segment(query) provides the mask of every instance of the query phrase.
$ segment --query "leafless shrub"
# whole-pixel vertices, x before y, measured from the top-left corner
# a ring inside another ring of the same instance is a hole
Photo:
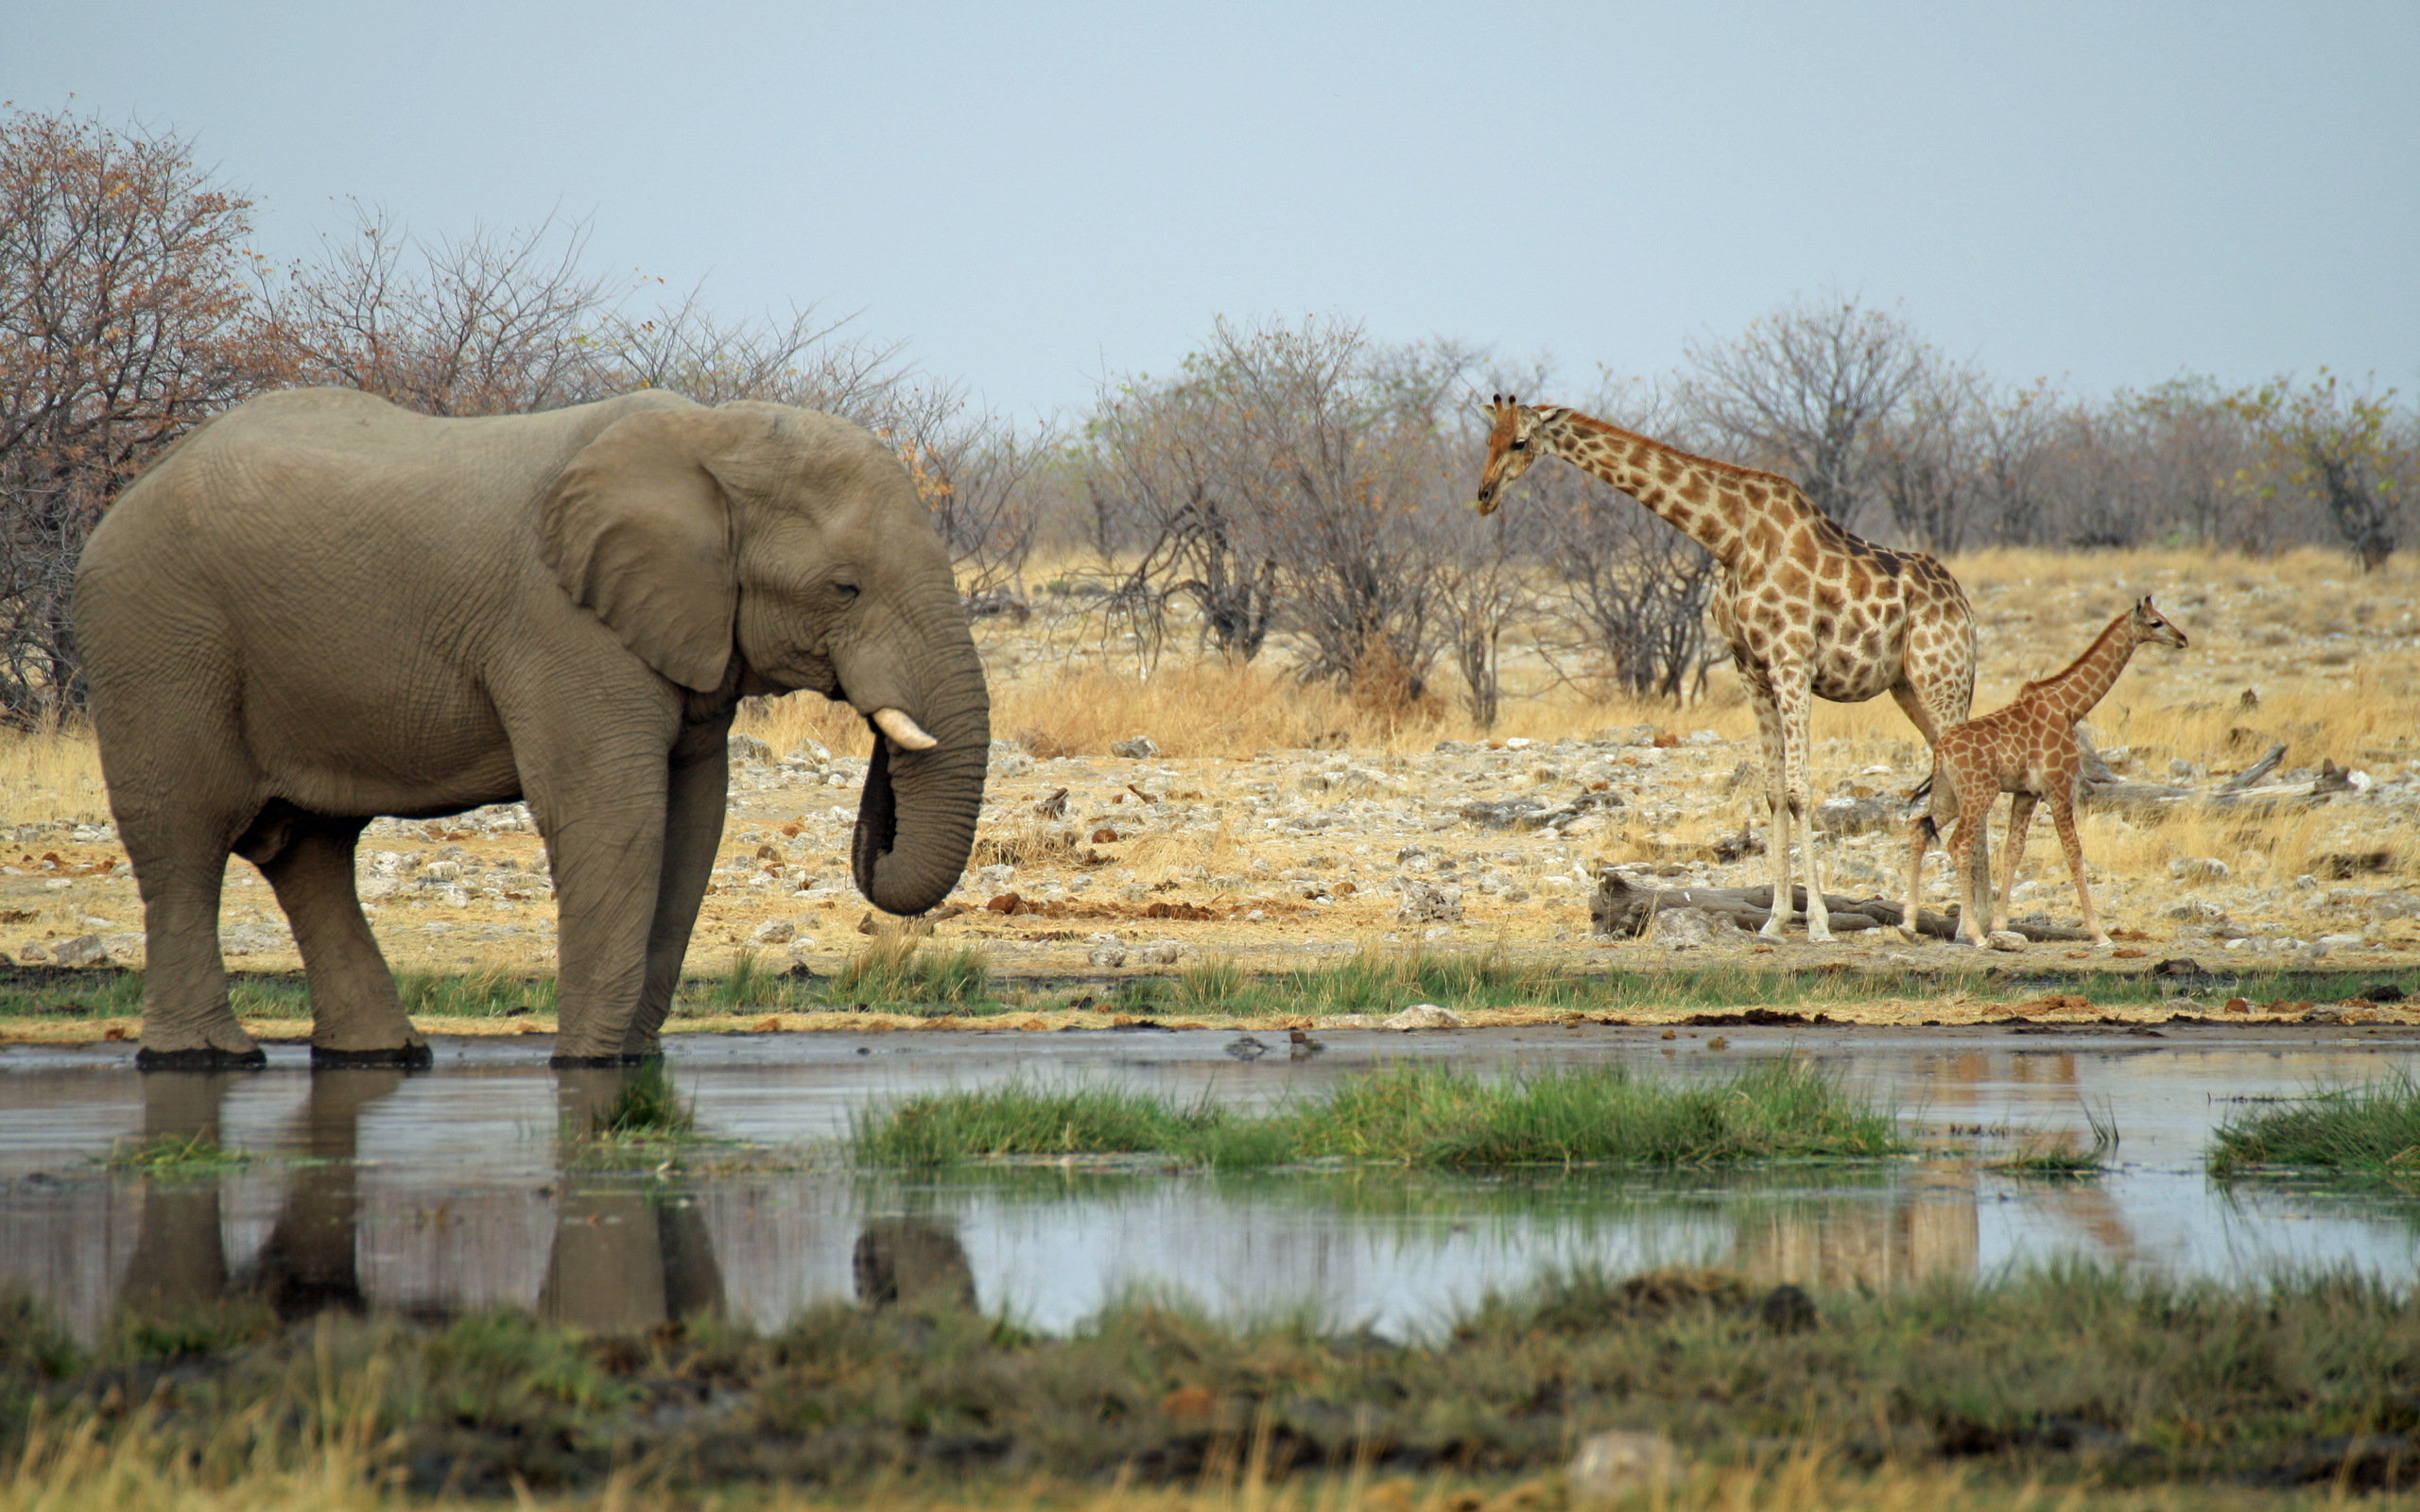
[[[1861,306],[1857,297],[1835,294],[1799,301],[1756,320],[1734,342],[1717,345],[1691,343],[1676,387],[1677,405],[1704,441],[1744,463],[1785,473],[1798,482],[1815,505],[1845,526],[1855,528],[1872,490],[1872,444],[1876,429],[1892,418],[1924,375],[1928,351],[1899,314]]]
[[[172,440],[213,411],[283,377],[277,354],[250,299],[249,201],[213,183],[181,137],[121,132],[63,114],[19,112],[0,121],[0,717],[21,726],[45,722],[81,702],[81,673],[68,611],[76,563],[90,530],[118,489]]]

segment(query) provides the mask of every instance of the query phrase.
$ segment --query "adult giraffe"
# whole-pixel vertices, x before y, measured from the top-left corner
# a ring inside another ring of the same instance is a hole
[[[1489,455],[1473,507],[1483,515],[1541,454],[1559,456],[1628,494],[1703,546],[1721,567],[1712,610],[1755,712],[1764,748],[1774,903],[1762,934],[1777,937],[1794,912],[1789,864],[1792,823],[1802,828],[1807,936],[1815,942],[1831,939],[1811,830],[1808,768],[1812,698],[1852,704],[1889,692],[1931,747],[1945,729],[1968,717],[1974,688],[1976,640],[1971,608],[1956,579],[1931,556],[1877,547],[1841,529],[1786,478],[1698,456],[1559,405],[1528,405],[1495,395]]]

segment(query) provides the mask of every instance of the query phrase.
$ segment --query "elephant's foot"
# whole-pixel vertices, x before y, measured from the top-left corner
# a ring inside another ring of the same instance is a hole
[[[561,1070],[600,1069],[633,1067],[661,1057],[661,1051],[646,1055],[624,1053],[602,1055],[572,1055],[557,1054],[551,1057],[548,1063],[550,1069]]]
[[[407,1070],[424,1070],[433,1066],[433,1054],[428,1044],[415,1037],[414,1042],[390,1048],[343,1049],[313,1044],[310,1062],[314,1068],[396,1068]]]
[[[266,1054],[230,1013],[222,1011],[196,1027],[174,1026],[146,1020],[135,1062],[140,1070],[169,1069],[182,1070],[258,1067],[266,1065]]]
[[[135,1063],[139,1072],[259,1069],[268,1065],[265,1051],[255,1044],[244,1051],[205,1044],[182,1049],[158,1049],[146,1045],[138,1050]]]

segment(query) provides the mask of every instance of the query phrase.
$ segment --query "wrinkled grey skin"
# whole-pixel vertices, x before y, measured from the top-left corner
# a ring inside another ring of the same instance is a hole
[[[104,772],[147,914],[144,1064],[258,1063],[260,1052],[231,1014],[216,933],[221,875],[231,852],[258,864],[293,925],[313,1001],[316,1061],[426,1063],[354,895],[354,845],[372,816],[426,816],[526,799],[548,844],[560,908],[561,1064],[607,1063],[653,1055],[720,835],[727,786],[726,736],[738,697],[809,688],[873,713],[899,709],[938,741],[912,752],[876,735],[852,857],[859,886],[879,908],[914,914],[940,902],[963,868],[980,799],[990,733],[987,692],[944,552],[897,457],[864,429],[818,413],[750,402],[708,409],[658,391],[533,416],[435,421],[350,390],[270,394],[215,419],[176,445],[122,496],[94,533],[79,567],[76,604]]]

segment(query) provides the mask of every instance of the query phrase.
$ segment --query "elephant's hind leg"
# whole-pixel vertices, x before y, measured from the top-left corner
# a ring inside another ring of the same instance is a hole
[[[354,847],[367,819],[331,817],[288,811],[270,825],[257,825],[238,850],[257,859],[289,921],[303,960],[313,1016],[312,1058],[315,1065],[425,1067],[431,1063],[430,1048],[401,1008],[390,973],[359,904],[354,884]]]
[[[235,1019],[231,1007],[217,932],[221,889],[232,831],[239,822],[203,812],[200,806],[150,809],[120,801],[117,806],[120,830],[145,906],[147,949],[139,1067],[148,1070],[265,1066],[267,1057]]]

